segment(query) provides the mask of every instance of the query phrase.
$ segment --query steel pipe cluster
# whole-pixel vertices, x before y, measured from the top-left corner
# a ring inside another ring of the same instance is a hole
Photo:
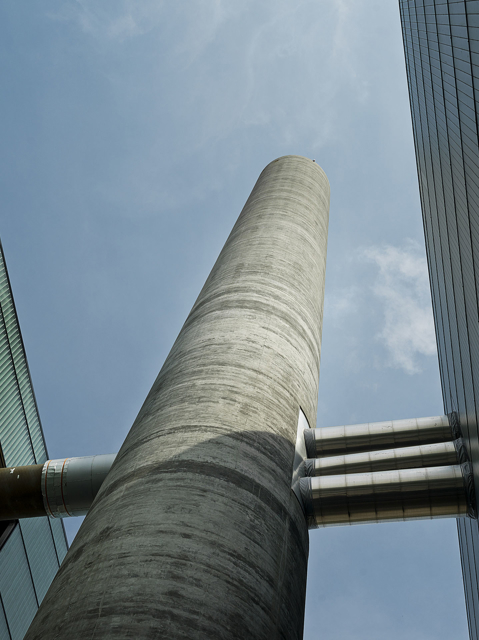
[[[308,457],[304,462],[304,476],[299,482],[303,505],[310,528],[326,526],[441,517],[476,516],[472,472],[464,444],[456,427],[456,420],[450,422],[447,416],[304,430],[305,445]]]

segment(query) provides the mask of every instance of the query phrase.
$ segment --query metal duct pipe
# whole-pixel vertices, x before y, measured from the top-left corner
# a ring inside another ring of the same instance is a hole
[[[63,518],[64,517],[86,515],[93,501],[108,473],[116,457],[116,454],[107,454],[94,456],[71,458],[60,460],[51,460],[46,462],[43,467],[42,474],[41,489],[46,513],[51,517]]]
[[[86,515],[117,454],[95,456],[49,460],[43,465],[32,465],[0,469],[0,521],[42,516],[59,517]]]
[[[0,468],[0,521],[16,520],[16,519],[42,516],[46,516],[41,490],[41,479],[43,464],[23,466],[8,468]]]
[[[300,479],[300,488],[309,528],[338,525],[345,525],[446,517],[475,516],[471,468],[469,463],[459,465],[368,473],[350,474]]]
[[[308,458],[337,455],[384,449],[390,447],[400,447],[422,445],[453,440],[457,436],[453,435],[447,415],[427,418],[412,419],[312,429],[306,429],[304,434]]]
[[[340,456],[332,456],[305,460],[306,476],[320,476],[383,471],[436,466],[455,465],[465,461],[464,455],[459,455],[465,450],[461,439],[453,442],[435,443],[436,444],[364,452]]]

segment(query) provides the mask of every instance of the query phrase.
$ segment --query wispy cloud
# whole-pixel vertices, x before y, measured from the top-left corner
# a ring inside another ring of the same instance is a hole
[[[357,312],[361,302],[361,289],[354,285],[349,286],[349,287],[341,289],[331,290],[326,289],[325,296],[325,307],[329,316],[336,322],[341,321],[347,321],[351,314]]]
[[[410,375],[419,373],[423,370],[424,358],[436,355],[436,346],[426,260],[423,249],[417,242],[407,241],[401,246],[386,245],[371,246],[352,253],[342,264],[343,271],[342,281],[349,281],[348,286],[327,287],[325,299],[325,315],[340,338],[337,350],[343,350],[342,359],[349,369],[359,370],[365,366],[365,362],[373,362],[377,368],[390,367],[398,368]],[[386,358],[383,351],[376,348],[373,343],[380,344],[385,348]],[[367,264],[372,265],[373,271],[363,271]],[[366,349],[370,357],[364,354]]]
[[[336,98],[340,95],[345,106],[352,102],[362,105],[368,96],[365,67],[353,52],[362,32],[358,25],[364,0],[304,0],[293,3],[289,0],[268,0],[259,4],[251,0],[236,4],[222,0],[193,0],[179,5],[157,0],[106,0],[101,5],[91,0],[67,0],[59,10],[48,15],[51,19],[70,22],[86,36],[86,46],[91,47],[92,38],[98,50],[121,51],[125,43],[136,40],[126,51],[133,57],[141,37],[155,31],[156,41],[148,44],[148,56],[142,55],[143,67],[139,72],[150,89],[142,101],[153,104],[164,101],[164,77],[176,77],[171,97],[177,100],[179,119],[186,104],[191,119],[191,105],[195,104],[194,135],[188,134],[189,150],[226,138],[240,127],[271,127],[275,138],[293,146],[304,138],[318,150],[347,125],[347,107],[338,114]]]
[[[410,241],[403,248],[386,245],[379,247],[370,247],[362,252],[362,258],[377,265],[378,272],[372,287],[374,295],[382,305],[383,325],[377,337],[389,351],[389,366],[401,368],[408,374],[420,373],[421,369],[419,360],[420,356],[435,356],[436,346],[426,260],[423,251],[417,243]]]
[[[121,0],[113,2],[106,2],[100,5],[89,0],[75,0],[64,3],[56,12],[49,12],[50,19],[75,23],[82,32],[99,40],[123,42],[133,37],[139,36],[157,27],[163,13],[164,2],[160,0],[144,0],[137,2],[130,0]]]

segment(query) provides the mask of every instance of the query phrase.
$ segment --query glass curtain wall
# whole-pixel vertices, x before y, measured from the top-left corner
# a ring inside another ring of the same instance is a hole
[[[479,0],[399,0],[400,11],[425,235],[445,413],[457,412],[474,470],[476,495],[479,496],[479,452],[478,429],[479,386],[479,321],[478,298],[479,272],[479,155],[478,132],[479,70]],[[471,638],[479,640],[479,602],[478,581],[479,559],[479,530],[477,521],[460,519],[458,525],[467,610]]]

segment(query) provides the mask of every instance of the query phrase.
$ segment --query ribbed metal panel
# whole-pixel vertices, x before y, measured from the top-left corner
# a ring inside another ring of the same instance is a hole
[[[25,353],[2,249],[0,244],[0,442],[6,465],[11,466],[42,463],[48,458]],[[21,640],[58,569],[67,551],[66,537],[61,522],[50,523],[47,517],[33,520],[27,520],[18,525],[0,551],[0,597],[3,605],[0,609],[0,640],[10,637],[4,632],[2,614],[6,619],[12,640]]]
[[[0,440],[7,465],[41,463],[47,459],[46,451],[32,387],[27,363],[7,273],[4,257],[2,251],[0,262],[0,397]]]
[[[48,523],[50,527],[53,537],[55,545],[57,555],[59,563],[61,564],[66,554],[68,549],[66,540],[65,533],[62,522],[59,520],[47,519]]]
[[[37,610],[38,606],[31,575],[19,526],[17,526],[7,541],[0,554],[0,592],[12,640],[22,640]]]
[[[42,601],[52,581],[55,576],[59,566],[53,538],[47,517],[42,518],[32,518],[21,520],[19,525],[21,529],[36,593],[38,601]]]
[[[3,603],[0,596],[0,638],[7,640],[11,640],[11,636],[6,618]]]

